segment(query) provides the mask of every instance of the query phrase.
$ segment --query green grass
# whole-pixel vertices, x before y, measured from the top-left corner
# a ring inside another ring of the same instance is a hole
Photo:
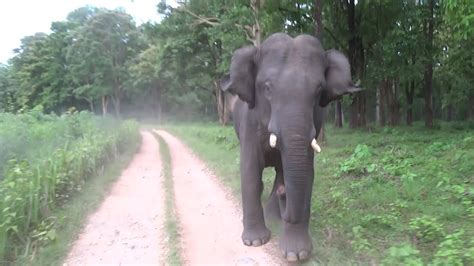
[[[0,113],[0,182],[0,264],[11,264],[34,255],[41,248],[57,241],[57,229],[63,225],[62,219],[54,215],[89,183],[94,181],[93,177],[121,154],[125,153],[139,142],[138,124],[132,121],[123,121],[98,117],[86,112],[65,114],[60,116],[47,115],[34,111],[18,115]]]
[[[27,258],[22,258],[15,262],[18,265],[62,265],[63,262],[72,244],[85,224],[88,215],[98,208],[101,203],[110,190],[112,183],[117,180],[124,168],[126,168],[136,152],[139,145],[137,144],[119,156],[88,182],[84,186],[81,192],[74,195],[70,201],[52,214],[52,216],[57,217],[59,226],[56,229],[56,237],[54,241],[47,245],[38,249],[34,254]]]
[[[327,142],[322,148],[323,152],[315,157],[316,175],[313,189],[311,227],[315,245],[312,263],[337,265],[344,264],[368,264],[372,263],[403,264],[413,262],[451,264],[458,260],[465,264],[474,263],[474,176],[474,131],[471,124],[442,124],[438,130],[426,130],[422,126],[363,130],[335,129],[329,126],[326,130]],[[238,142],[232,127],[220,127],[214,124],[177,124],[164,127],[184,140],[223,180],[238,196],[240,187]],[[266,194],[271,188],[274,172],[267,169],[264,176]]]
[[[165,211],[166,215],[165,226],[167,237],[167,264],[172,265],[182,265],[183,261],[181,257],[179,221],[174,205],[174,194],[172,170],[172,166],[171,157],[168,145],[161,136],[153,132],[159,143],[160,149],[160,155],[163,167],[164,184],[165,192]]]

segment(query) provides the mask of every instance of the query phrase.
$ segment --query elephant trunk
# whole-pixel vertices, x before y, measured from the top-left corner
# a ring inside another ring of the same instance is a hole
[[[309,220],[310,212],[312,188],[314,176],[314,168],[313,164],[314,156],[314,152],[311,146],[311,142],[314,137],[313,133],[314,129],[310,119],[305,119],[304,114],[290,119],[286,120],[288,125],[282,128],[281,134],[283,143],[281,149],[283,168],[284,179],[286,194],[286,206],[283,218],[285,222],[293,224],[298,224],[302,223],[307,225]]]

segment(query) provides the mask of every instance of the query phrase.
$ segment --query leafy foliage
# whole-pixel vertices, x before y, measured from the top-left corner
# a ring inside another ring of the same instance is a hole
[[[465,233],[461,229],[460,231],[447,235],[443,241],[439,244],[439,248],[434,257],[433,265],[465,265],[474,262],[473,253],[474,246],[471,240],[470,246],[465,243],[461,237]]]
[[[346,161],[342,162],[339,168],[338,176],[341,176],[343,174],[353,174],[357,176],[367,173],[370,173],[374,171],[376,166],[375,164],[367,165],[366,164],[371,155],[370,151],[368,146],[364,144],[360,144],[356,146],[353,154]]]
[[[438,223],[436,219],[431,217],[423,216],[424,217],[412,219],[409,224],[410,231],[412,231],[417,240],[422,241],[428,242],[438,240],[445,235],[442,225]]]
[[[24,38],[14,57],[0,71],[0,109],[11,112],[25,111],[41,104],[46,112],[62,113],[73,106],[79,110],[88,109],[95,113],[110,112],[112,105],[118,117],[122,111],[131,116],[160,118],[162,112],[174,117],[223,116],[225,101],[219,90],[219,79],[228,71],[232,52],[245,45],[258,45],[266,37],[275,32],[285,32],[291,35],[315,33],[314,14],[322,14],[321,37],[325,49],[335,48],[344,52],[350,59],[354,78],[366,91],[355,100],[346,98],[343,102],[344,113],[349,114],[350,126],[357,126],[353,119],[384,124],[387,116],[391,126],[401,124],[402,111],[406,112],[407,124],[427,116],[425,108],[432,103],[435,119],[464,120],[473,118],[474,94],[472,88],[474,73],[472,42],[473,4],[467,0],[393,1],[331,1],[318,8],[314,0],[283,1],[277,0],[190,0],[173,7],[167,5],[165,1],[158,1],[157,11],[162,17],[161,23],[147,23],[137,27],[131,17],[122,10],[110,10],[88,6],[72,11],[65,21],[52,22],[50,34],[39,33]],[[431,37],[429,23],[433,26]],[[433,69],[433,77],[427,74]]]
[[[419,251],[410,244],[405,243],[400,245],[390,247],[388,251],[388,255],[383,261],[383,265],[405,265],[416,266],[423,265],[422,261],[419,257]]]
[[[0,114],[0,143],[9,145],[2,145],[0,164],[2,171],[0,177],[0,260],[5,261],[15,261],[20,254],[29,254],[36,248],[55,240],[55,229],[59,222],[52,214],[52,210],[60,207],[68,198],[81,189],[87,179],[99,171],[109,162],[126,149],[134,146],[138,141],[138,132],[136,124],[129,121],[121,123],[113,120],[99,119],[86,112],[65,114],[60,117],[56,116],[44,115],[37,111],[33,111],[22,115]]]

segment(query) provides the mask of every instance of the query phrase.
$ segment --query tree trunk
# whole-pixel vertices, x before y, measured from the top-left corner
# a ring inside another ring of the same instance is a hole
[[[106,94],[105,96],[102,96],[102,112],[103,116],[106,116],[107,115],[107,111],[108,107],[109,98]]]
[[[162,93],[160,88],[158,91],[157,109],[157,118],[158,122],[162,123]]]
[[[322,0],[315,0],[314,13],[313,13],[315,24],[315,36],[322,42],[323,27],[322,20],[322,9],[323,5],[322,4]]]
[[[470,108],[469,109],[468,118],[473,119],[474,121],[474,94],[471,94],[469,97],[469,104]]]
[[[161,89],[160,85],[156,85],[155,83],[154,88],[152,91],[152,101],[153,114],[154,116],[157,120],[159,123],[161,120],[161,112],[162,108],[161,103]]]
[[[424,97],[425,105],[424,109],[425,113],[425,126],[429,128],[433,127],[433,94],[432,90],[433,68],[433,57],[432,53],[433,47],[433,37],[434,23],[433,19],[434,11],[434,0],[429,0],[428,5],[429,13],[429,17],[426,22],[427,27],[425,27],[426,41],[426,50],[428,54],[427,63],[425,64],[424,77]]]
[[[406,99],[407,103],[406,118],[406,122],[408,126],[412,126],[413,120],[413,105],[415,89],[415,82],[413,79],[408,86],[407,84],[406,91]]]
[[[358,99],[355,97],[353,97],[350,107],[350,113],[349,124],[349,128],[353,129],[358,127]]]
[[[348,27],[350,35],[349,40],[349,60],[351,67],[351,71],[356,79],[361,79],[363,75],[364,65],[364,52],[362,38],[358,33],[358,27],[360,23],[359,19],[363,16],[356,18],[355,13],[355,0],[349,0],[347,9],[348,13]],[[350,112],[351,110],[349,125],[350,128],[364,127],[366,124],[366,93],[363,91],[355,95],[351,104]]]
[[[215,97],[217,110],[219,122],[221,125],[225,125],[228,123],[229,119],[229,112],[226,111],[225,101],[224,92],[221,90],[219,81],[215,79],[214,83],[215,91]]]
[[[398,125],[400,116],[399,114],[400,106],[398,98],[398,82],[397,80],[387,79],[385,93],[386,91],[386,96],[389,113],[389,124],[390,126],[394,126]]]
[[[358,125],[360,127],[365,127],[367,123],[366,120],[366,91],[361,91],[355,96],[359,98],[358,113],[358,120],[359,118]]]
[[[454,108],[452,104],[449,104],[447,110],[447,121],[450,121],[448,122],[452,121],[453,118]]]
[[[338,128],[342,128],[343,126],[343,117],[342,108],[342,104],[340,100],[336,100],[338,101],[335,101],[335,127]]]
[[[259,12],[260,10],[263,6],[265,1],[263,0],[252,0],[250,1],[251,9],[252,7],[255,22],[253,26],[252,24],[251,31],[248,35],[249,39],[253,42],[254,46],[259,47],[261,43],[261,28],[259,20]]]
[[[429,128],[433,127],[433,105],[432,84],[432,80],[433,68],[432,63],[428,63],[425,67],[424,78],[425,83],[424,84],[424,93],[425,109],[424,107],[425,115],[425,126]]]
[[[376,88],[376,104],[375,108],[376,120],[376,124],[380,125],[380,87]]]
[[[386,95],[385,97],[386,91],[386,81],[384,78],[380,83],[378,91],[378,97],[379,107],[378,111],[379,111],[378,115],[379,119],[379,124],[382,128],[383,127],[386,125],[386,115],[385,111],[386,107],[386,100],[385,102]]]
[[[93,99],[89,99],[91,100],[87,100],[90,106],[90,109],[93,114],[95,113],[94,103]]]
[[[112,101],[115,113],[115,116],[118,118],[122,117],[121,116],[121,101],[119,97],[112,97]]]
[[[350,106],[350,113],[349,128],[353,128],[364,127],[366,126],[366,120],[365,116],[366,112],[366,95],[365,91],[362,91],[353,97],[352,102]]]

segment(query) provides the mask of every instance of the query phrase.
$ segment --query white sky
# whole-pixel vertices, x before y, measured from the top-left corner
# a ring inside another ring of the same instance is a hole
[[[0,0],[0,63],[6,63],[9,58],[13,56],[12,50],[20,46],[20,40],[24,37],[39,32],[49,33],[50,29],[51,23],[55,21],[64,21],[70,12],[85,5],[89,5],[111,9],[119,7],[125,8],[126,12],[132,15],[138,25],[148,21],[160,21],[156,6],[161,0]],[[168,0],[168,3],[175,5],[176,0]]]

